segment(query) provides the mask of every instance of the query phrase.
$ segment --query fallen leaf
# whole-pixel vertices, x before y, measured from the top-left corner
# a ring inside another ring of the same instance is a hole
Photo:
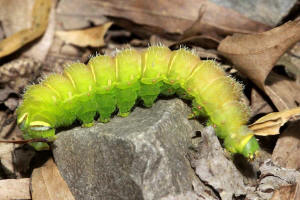
[[[26,29],[24,29],[12,35],[5,39],[0,42],[0,58],[10,54],[14,52],[26,44],[41,36],[43,34],[47,27],[48,23],[48,19],[49,13],[51,9],[52,0],[36,0],[32,11],[32,24],[30,28]]]
[[[269,200],[298,200],[300,197],[300,190],[299,183],[295,185],[281,186],[279,189],[275,190],[275,191],[271,199]]]
[[[172,46],[177,45],[190,45],[200,46],[207,49],[216,49],[218,46],[220,41],[217,39],[208,35],[195,35],[183,39],[179,39],[179,41],[173,44],[172,45]]]
[[[8,91],[6,91],[12,93],[13,91],[18,94],[23,91],[24,87],[31,81],[35,79],[39,73],[39,72],[42,67],[42,63],[31,58],[19,58],[5,64],[0,67],[0,84],[5,84]],[[5,99],[8,97],[0,92],[0,101]],[[6,90],[2,90],[3,93]]]
[[[19,139],[23,138],[20,130],[17,126],[16,121],[16,114],[14,113],[6,112],[9,110],[7,110],[3,112],[0,112],[0,139],[12,140]]]
[[[285,51],[298,41],[300,40],[300,20],[295,20],[297,21],[288,22],[283,25],[262,33],[252,34],[235,34],[231,36],[226,37],[219,45],[218,50],[221,54],[230,59],[241,72],[245,74],[257,85],[264,90],[264,83],[266,78],[270,72],[276,62]]]
[[[287,74],[291,74],[292,72],[292,76],[294,76],[298,84],[300,84],[300,42],[298,42],[288,53],[290,63],[289,63],[285,65]]]
[[[31,27],[31,14],[34,3],[35,0],[11,0],[7,1],[3,0],[1,1],[0,2],[0,15],[1,27],[1,31],[3,31],[3,38],[8,37],[19,31],[23,29],[27,29]]]
[[[68,16],[73,16],[90,17],[92,12],[92,17],[98,17],[103,15],[113,17],[113,20],[121,26],[126,27],[127,30],[134,30],[132,32],[142,35],[149,34],[149,32],[169,36],[169,38],[174,37],[174,33],[181,35],[194,24],[198,17],[199,9],[203,6],[207,4],[205,12],[201,21],[201,24],[210,27],[210,30],[197,28],[197,31],[219,32],[214,30],[216,29],[221,30],[220,32],[231,32],[233,30],[244,30],[241,32],[255,32],[261,30],[265,30],[269,27],[265,25],[251,20],[232,10],[221,7],[207,0],[175,0],[171,1],[157,0],[149,1],[123,0],[108,0],[97,1],[89,0],[85,1],[77,0],[66,0],[59,3],[57,11],[59,17]],[[173,35],[167,34],[169,33],[173,33]],[[129,21],[133,23],[128,23]]]
[[[251,115],[252,117],[262,113],[267,113],[274,112],[274,111],[270,105],[257,90],[258,89],[252,88],[251,93]]]
[[[104,24],[103,25],[91,28],[81,30],[65,31],[57,31],[56,34],[59,38],[68,44],[72,44],[77,46],[84,47],[88,46],[95,47],[99,47],[105,45],[104,38],[104,36],[107,31],[112,24],[112,22],[108,22]]]
[[[299,107],[279,112],[274,112],[266,115],[262,117],[249,126],[249,128],[253,131],[255,135],[265,136],[270,135],[275,135],[280,134],[279,130],[281,126],[285,124],[291,117],[295,116],[300,115],[300,107]]]
[[[54,37],[54,40],[48,52],[46,59],[43,64],[42,72],[41,73],[45,76],[47,76],[53,73],[62,73],[64,69],[64,66],[66,66],[73,62],[87,62],[88,58],[85,58],[88,53],[89,57],[93,53],[90,48],[77,48],[77,47],[73,45],[65,44],[64,41],[60,40],[58,37]]]
[[[211,38],[211,41],[219,43],[226,35],[231,35],[234,33],[254,33],[263,31],[269,29],[270,27],[255,21],[253,21],[237,12],[233,10],[222,7],[209,1],[205,1],[199,9],[198,19],[183,33],[181,40],[183,41],[196,40],[197,37],[201,37],[198,39],[207,38]],[[212,13],[219,13],[216,15]],[[234,18],[236,20],[230,20]]]
[[[298,42],[293,48],[293,49],[284,54],[278,61],[275,65],[279,65],[284,66],[284,69],[288,76],[296,80],[297,84],[300,84],[300,43]]]
[[[55,31],[56,22],[55,11],[57,0],[52,0],[52,4],[50,13],[49,14],[48,25],[44,33],[38,41],[33,45],[28,48],[30,49],[26,49],[26,50],[22,56],[34,58],[35,60],[44,61],[53,42],[54,35]]]
[[[217,137],[214,132],[214,129],[210,126],[201,131],[201,137],[203,140],[197,149],[197,156],[191,160],[191,164],[195,171],[195,172],[202,182],[204,182],[211,186],[220,195],[221,199],[232,199],[233,196],[237,196],[244,195],[246,191],[242,174],[236,167],[231,160],[228,159],[224,153],[224,151]],[[247,169],[249,174],[251,174],[253,169],[251,170]],[[223,179],[220,182],[220,177]]]
[[[298,41],[300,40],[300,19],[294,21],[288,22],[283,25],[266,32],[254,34],[235,34],[224,39],[219,45],[218,50],[221,54],[230,59],[238,70],[249,77],[258,87],[267,93],[276,106],[278,110],[282,110],[294,107],[297,105],[294,103],[300,99],[300,95],[297,96],[297,99],[294,99],[285,94],[289,90],[290,94],[300,93],[298,91],[299,86],[294,86],[291,81],[287,82],[287,81],[279,83],[278,80],[275,85],[273,81],[269,81],[270,83],[266,86],[266,80],[274,65],[280,57],[282,55],[292,46]],[[289,100],[288,102],[284,101],[284,98]]]
[[[300,180],[300,175],[299,171],[292,169],[287,169],[276,165],[270,160],[272,159],[268,159],[260,163],[259,171],[260,169],[260,175],[258,180],[258,184],[255,190],[257,191],[261,198],[258,199],[271,199],[273,191],[275,191],[281,187],[283,186],[298,185]]]
[[[1,110],[0,113],[0,131],[2,129],[5,124],[7,116],[7,113],[6,112]]]
[[[1,165],[0,165],[2,169],[8,177],[10,177],[14,176],[14,170],[13,161],[12,152],[14,151],[15,145],[13,144],[0,144],[0,155]]]
[[[17,176],[21,176],[25,174],[29,174],[30,172],[30,164],[32,160],[37,153],[35,150],[28,145],[27,146],[23,145],[25,146],[20,146],[19,148],[15,148],[13,152],[13,164],[15,169],[15,173],[17,173]]]
[[[272,156],[272,160],[275,164],[285,168],[290,168],[298,170],[300,169],[300,161],[299,157],[300,153],[300,133],[299,135],[300,120],[296,121],[294,121],[290,123],[280,136],[273,151]]]
[[[193,50],[196,55],[202,59],[202,58],[205,59],[218,60],[220,60],[220,56],[219,58],[217,51],[213,49],[208,50],[200,47],[194,47]]]
[[[300,101],[300,84],[299,84],[295,81],[288,79],[286,76],[280,75],[271,71],[266,81],[265,82],[265,91],[276,107],[279,111],[280,111],[288,109],[293,108],[299,105]]]
[[[149,41],[150,40],[150,44],[153,45],[157,45],[162,44],[169,47],[174,43],[172,40],[168,40],[167,38],[163,37],[154,34],[149,37],[151,38],[147,41],[147,45],[146,47],[150,46],[149,45]]]
[[[53,160],[54,159],[49,159],[42,167],[35,169],[34,170],[32,174],[31,181],[31,186],[32,200],[41,200],[39,199],[48,200],[56,200],[60,199],[69,200],[75,200],[69,189],[67,185],[61,176]]]
[[[10,109],[8,110],[14,111],[18,105],[18,99],[11,97],[7,99],[4,103],[4,105],[8,108]]]
[[[6,87],[0,89],[1,93],[0,91],[0,103],[6,102],[5,101],[7,98],[8,100],[9,95],[14,92],[12,89],[7,86],[4,86]],[[2,78],[1,74],[2,75],[1,71],[2,71],[0,67],[0,78]],[[0,82],[1,84],[1,80]]]
[[[30,183],[30,179],[28,178],[25,178],[21,179],[6,179],[0,180],[0,199],[3,200],[22,199],[31,199],[30,191],[29,189]]]

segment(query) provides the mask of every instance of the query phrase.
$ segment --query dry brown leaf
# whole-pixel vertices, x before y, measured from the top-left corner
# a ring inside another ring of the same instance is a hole
[[[17,108],[18,104],[18,99],[14,98],[15,97],[11,97],[7,99],[4,103],[4,104],[8,109],[9,107],[9,110],[13,111]]]
[[[24,176],[26,173],[26,175],[32,171],[30,169],[32,165],[30,165],[32,160],[35,156],[37,153],[35,150],[27,146],[20,146],[19,148],[15,148],[12,154],[13,154],[13,165],[17,176],[20,177]]]
[[[42,167],[35,169],[34,170],[32,174],[31,180],[32,200],[41,200],[39,199],[48,200],[56,200],[60,199],[69,200],[75,200],[67,185],[64,180],[61,176],[53,160],[54,159],[49,159]]]
[[[58,37],[54,37],[54,40],[49,50],[45,61],[43,66],[42,73],[43,75],[47,76],[53,73],[62,73],[64,69],[64,66],[68,65],[73,62],[85,62],[89,59],[88,55],[89,57],[93,53],[90,48],[77,48],[76,46],[72,45],[65,44],[64,41],[60,40]]]
[[[165,33],[175,33],[182,34],[194,24],[198,17],[199,9],[203,6],[207,4],[205,12],[201,21],[201,26],[197,27],[197,31],[207,31],[211,33],[222,32],[230,32],[238,30],[238,32],[255,32],[259,30],[266,30],[266,26],[260,23],[251,20],[232,10],[221,7],[207,0],[174,0],[170,1],[160,0],[145,1],[127,0],[105,0],[99,1],[89,0],[85,1],[79,0],[65,0],[60,3],[56,12],[61,16],[73,16],[90,17],[93,12],[93,17],[102,16],[104,15],[114,17],[114,21],[128,30],[133,30],[132,32],[145,36],[145,33],[149,35],[149,32],[160,34],[174,38],[174,34],[170,35]],[[206,25],[204,29],[202,29],[202,25]],[[128,21],[134,22],[129,24]]]
[[[299,84],[300,86],[300,42],[298,42],[291,50],[286,53],[280,58],[276,64],[276,65],[283,66],[286,73],[291,77],[296,80],[297,84]]]
[[[50,10],[51,10],[52,0],[36,0],[32,11],[32,23],[31,28],[22,30],[5,39],[0,42],[0,58],[10,54],[14,52],[26,44],[41,36],[43,34],[47,27],[48,23],[48,18]]]
[[[192,26],[185,31],[182,37],[185,41],[191,39],[196,36],[200,35],[202,37],[211,37],[215,41],[219,42],[227,35],[231,35],[234,33],[254,33],[264,31],[270,28],[270,27],[255,21],[253,21],[237,12],[236,11],[219,6],[218,5],[208,1],[206,1],[200,6],[199,12],[198,19],[194,22]],[[216,15],[213,13],[219,13]]]
[[[241,72],[245,74],[257,85],[264,90],[264,83],[266,78],[270,72],[276,62],[279,58],[287,49],[300,40],[300,20],[290,22],[266,32],[254,34],[235,34],[224,39],[220,44],[218,48],[219,52],[231,60]]]
[[[7,117],[8,114],[4,111],[1,110],[0,113],[0,131],[6,123],[5,124]],[[0,137],[1,139],[1,134]]]
[[[0,89],[0,103],[6,102],[4,101],[9,98],[9,95],[14,92],[12,89],[7,86],[4,86],[6,87]],[[2,71],[0,67],[0,78],[2,78],[1,74],[2,76],[1,71]],[[1,80],[0,82],[1,84]]]
[[[104,24],[103,25],[91,28],[81,30],[65,31],[57,31],[56,34],[59,38],[68,44],[72,44],[77,46],[84,47],[88,46],[95,47],[99,47],[105,45],[104,38],[104,36],[107,31],[112,24],[112,22],[108,22]]]
[[[30,179],[28,178],[25,178],[21,179],[6,179],[0,180],[0,199],[3,200],[22,199],[31,199],[30,191],[29,189],[30,183]]]
[[[255,135],[265,136],[270,135],[275,135],[280,134],[279,130],[281,126],[285,124],[291,117],[295,116],[300,115],[300,107],[296,107],[298,108],[295,108],[279,112],[274,112],[264,116],[259,119],[249,126],[249,128],[253,131]]]
[[[9,91],[11,94],[14,90],[15,93],[20,93],[28,83],[36,78],[39,73],[41,68],[42,68],[42,63],[34,60],[30,58],[18,58],[20,59],[15,59],[12,61],[1,66],[0,69],[0,84],[3,84],[7,86],[6,88],[10,90]],[[9,96],[5,96],[4,94],[0,93],[0,101],[4,100]],[[4,90],[0,91],[4,93]],[[5,97],[5,99],[1,99],[4,97]]]
[[[51,10],[49,14],[48,25],[45,30],[44,33],[38,41],[35,41],[34,45],[30,45],[29,48],[26,49],[26,51],[22,52],[22,56],[26,57],[30,57],[36,59],[34,60],[44,61],[47,56],[49,50],[53,42],[55,32],[56,22],[55,10],[56,6],[57,0],[52,0],[52,5]]]
[[[15,147],[15,145],[13,144],[2,144],[4,143],[0,144],[0,158],[2,171],[3,169],[7,175],[14,175],[13,157],[12,152],[14,151]]]
[[[300,190],[299,183],[295,185],[281,186],[279,189],[275,190],[275,191],[271,199],[269,200],[299,200],[300,196]]]
[[[278,110],[280,111],[292,108],[298,106],[300,102],[300,84],[299,84],[295,81],[291,80],[284,76],[277,74],[272,71],[268,76],[267,81],[266,79],[265,91],[272,101]]]
[[[295,107],[295,103],[288,103],[283,100],[284,96],[289,99],[289,102],[293,102],[297,99],[293,99],[284,94],[282,94],[280,90],[287,90],[289,86],[286,83],[280,86],[280,89],[275,89],[270,86],[266,86],[265,83],[267,77],[275,64],[280,57],[288,49],[298,41],[300,40],[300,19],[290,22],[288,22],[283,25],[266,32],[255,34],[236,34],[223,40],[218,47],[218,51],[223,55],[231,60],[238,70],[249,77],[255,84],[269,95],[273,102],[279,110]],[[297,87],[292,89],[292,93],[297,93]]]
[[[6,139],[11,138],[15,136],[16,136],[15,128],[16,126],[16,116],[14,113],[10,113],[6,111],[0,111],[0,139]],[[0,153],[2,151],[1,147],[0,149]],[[11,153],[10,151],[9,153]],[[1,158],[1,154],[0,156]],[[4,108],[5,110],[5,107]],[[13,166],[12,167],[13,169]]]
[[[294,121],[290,123],[288,127],[283,132],[280,136],[273,151],[272,155],[272,159],[275,164],[285,168],[290,168],[298,170],[300,169],[300,161],[299,157],[300,153],[300,133],[299,135],[300,120],[296,121]]]
[[[35,0],[8,0],[10,1],[1,0],[0,3],[0,12],[1,30],[2,34],[1,35],[1,40],[12,35],[17,32],[23,29],[27,29],[31,27],[31,14],[34,3]]]
[[[267,101],[265,100],[264,99],[260,93],[258,92],[256,88],[252,88],[251,93],[251,115],[252,117],[262,113],[267,113],[274,112],[274,111]]]

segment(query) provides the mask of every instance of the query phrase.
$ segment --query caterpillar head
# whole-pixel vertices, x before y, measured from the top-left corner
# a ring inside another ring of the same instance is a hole
[[[238,133],[233,133],[229,135],[225,138],[224,143],[225,147],[232,153],[236,153],[241,154],[245,157],[250,160],[253,160],[258,154],[260,148],[258,143],[252,131],[247,128],[246,126],[242,126],[238,131],[240,132]]]
[[[251,160],[252,160],[258,155],[259,149],[259,145],[256,139],[253,135],[249,135],[250,139],[248,138],[246,138],[244,139],[248,141],[244,143],[246,143],[243,148],[241,154],[242,154],[247,158]]]
[[[23,135],[24,139],[43,138],[48,138],[52,140],[55,139],[55,129],[48,123],[42,120],[30,120],[29,114],[27,113],[22,114],[24,115],[18,115],[17,123],[19,127],[23,132],[24,133]],[[29,144],[34,147],[37,151],[43,150],[47,150],[49,149],[49,145],[47,143],[43,142],[33,142]]]

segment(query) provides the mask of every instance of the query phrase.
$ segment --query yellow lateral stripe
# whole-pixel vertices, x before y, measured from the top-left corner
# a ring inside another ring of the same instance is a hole
[[[212,80],[211,79],[209,83],[205,83],[207,84],[204,88],[203,86],[202,93],[206,92],[207,88],[208,90],[210,86],[220,79],[224,79],[224,81],[225,83],[227,79],[226,75],[224,78],[224,76],[220,76],[216,78]]]
[[[145,71],[146,73],[147,67],[146,63],[148,56],[148,52],[145,52],[145,53],[142,58],[142,69],[143,69],[141,77],[144,77]]]
[[[251,134],[247,136],[243,139],[241,141],[239,147],[240,145],[241,149],[242,151],[246,145],[254,135],[252,134]]]
[[[70,74],[66,71],[63,73],[65,73],[67,77],[71,82],[74,88],[76,89],[76,87],[75,83]]]
[[[89,65],[93,78],[94,82],[96,82],[96,78],[93,64],[92,63]]]
[[[118,77],[119,79],[118,74],[118,65],[117,56],[113,59],[115,59],[115,71],[116,77],[116,81],[118,81]]]
[[[41,121],[34,121],[32,122],[28,125],[33,126],[43,126],[50,127],[52,126],[48,123]]]
[[[204,62],[200,60],[200,61],[193,69],[190,75],[186,78],[185,82],[186,82],[191,79],[198,70],[200,70],[200,69],[204,64]]]
[[[171,71],[172,65],[173,67],[174,60],[175,60],[177,56],[177,52],[175,50],[173,54],[175,54],[171,56],[169,62],[167,74],[167,77]]]
[[[53,91],[57,96],[61,97],[60,93],[53,87],[47,83],[44,83],[44,85]]]
[[[24,119],[28,116],[28,113],[24,113],[18,120],[17,122],[18,124],[22,123]]]

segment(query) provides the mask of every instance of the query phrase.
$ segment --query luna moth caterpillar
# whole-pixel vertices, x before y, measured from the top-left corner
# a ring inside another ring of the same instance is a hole
[[[71,125],[78,118],[84,126],[88,127],[93,125],[96,113],[100,114],[99,121],[108,122],[113,112],[118,108],[120,116],[127,116],[138,98],[142,99],[145,107],[151,107],[159,94],[168,95],[177,94],[182,98],[192,100],[193,116],[204,115],[208,116],[210,124],[214,125],[217,135],[224,140],[224,146],[229,152],[241,154],[248,158],[253,158],[259,150],[259,146],[251,130],[246,126],[249,116],[249,110],[242,100],[242,85],[230,77],[213,61],[200,59],[190,51],[183,48],[173,51],[163,46],[152,46],[140,52],[133,49],[126,49],[118,53],[113,57],[105,55],[99,55],[90,59],[87,65],[80,63],[74,63],[65,68],[63,74],[53,74],[49,76],[39,84],[29,86],[24,96],[23,103],[17,108],[17,123],[24,134],[24,139],[41,138],[55,139],[55,128]],[[48,143],[35,142],[30,144],[37,150],[49,149]]]

